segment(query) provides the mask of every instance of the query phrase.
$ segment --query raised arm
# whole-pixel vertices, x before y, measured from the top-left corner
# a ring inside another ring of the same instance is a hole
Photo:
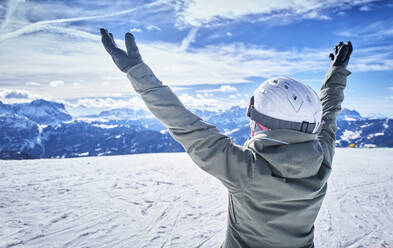
[[[341,42],[334,48],[334,55],[332,52],[329,56],[331,60],[331,65],[326,76],[320,92],[320,98],[322,103],[323,111],[322,119],[323,123],[319,137],[324,153],[324,164],[330,167],[332,163],[332,159],[334,155],[335,143],[337,127],[336,116],[341,110],[341,104],[344,99],[344,90],[346,86],[346,81],[347,77],[350,73],[346,68],[348,64],[350,56],[352,52],[352,45],[349,41],[345,44]]]
[[[192,159],[199,167],[217,178],[232,192],[240,191],[251,175],[254,157],[251,151],[243,148],[232,143],[228,137],[220,133],[216,127],[206,123],[193,113],[187,110],[170,88],[157,79],[151,70],[142,60],[132,34],[127,33],[125,37],[127,52],[117,48],[113,40],[113,36],[105,30],[101,28],[102,41],[106,49],[120,70],[127,73],[127,76],[136,92],[140,94],[146,105],[149,109],[168,129],[173,138],[181,144]]]

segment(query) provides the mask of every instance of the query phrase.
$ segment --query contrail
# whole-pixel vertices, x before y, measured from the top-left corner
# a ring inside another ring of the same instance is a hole
[[[188,35],[183,39],[180,46],[180,50],[185,51],[187,50],[189,46],[193,41],[199,28],[197,27],[193,27],[195,28],[192,28]]]
[[[53,24],[73,22],[80,21],[104,18],[122,15],[130,13],[142,8],[155,6],[163,3],[163,1],[160,1],[148,4],[134,8],[129,9],[114,13],[102,15],[90,16],[86,17],[66,18],[50,20],[36,22],[28,25],[15,31],[0,35],[0,41],[1,41],[19,36],[23,34],[28,33],[35,32],[44,29],[44,28]],[[12,6],[16,7],[13,4]],[[12,12],[15,10],[11,11]]]
[[[19,2],[22,2],[19,0],[9,0],[7,5],[8,9],[6,13],[4,21],[0,27],[0,30],[3,30],[8,24],[14,15],[17,9],[17,6]],[[6,8],[4,7],[3,7],[0,5],[2,8]]]

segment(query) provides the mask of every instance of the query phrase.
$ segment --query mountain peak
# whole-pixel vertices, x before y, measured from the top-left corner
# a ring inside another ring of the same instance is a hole
[[[42,99],[38,99],[28,103],[5,104],[1,103],[0,106],[0,113],[13,113],[18,115],[23,116],[39,124],[54,125],[61,122],[71,120],[72,118],[68,113],[65,108],[64,104],[56,102],[49,101]]]
[[[29,103],[31,105],[37,107],[47,106],[53,108],[64,110],[65,110],[65,107],[63,103],[54,102],[52,101],[48,101],[44,99],[36,99]]]
[[[359,120],[363,118],[360,114],[360,113],[355,110],[351,110],[347,108],[343,108],[341,112],[337,117],[338,120],[349,120],[347,121],[355,120]]]

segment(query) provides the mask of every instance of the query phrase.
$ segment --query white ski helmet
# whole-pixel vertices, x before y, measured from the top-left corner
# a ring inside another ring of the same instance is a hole
[[[264,82],[255,90],[247,111],[247,115],[253,120],[270,129],[283,129],[281,128],[292,129],[307,133],[317,133],[320,131],[322,114],[322,105],[319,97],[312,88],[294,79],[286,77],[277,77],[269,79]]]

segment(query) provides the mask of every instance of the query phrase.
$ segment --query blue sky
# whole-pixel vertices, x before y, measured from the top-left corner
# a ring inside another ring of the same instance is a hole
[[[354,46],[354,52],[348,69],[353,72],[348,81],[344,106],[358,110],[361,114],[380,113],[393,116],[393,1],[359,0],[355,1],[341,0],[320,1],[314,0],[272,1],[233,1],[229,0],[161,1],[83,1],[79,0],[65,1],[31,1],[12,0],[0,2],[0,100],[4,102],[28,101],[39,97],[64,102],[71,112],[80,113],[118,107],[143,108],[141,100],[133,91],[124,74],[117,69],[100,43],[99,28],[104,26],[113,33],[119,45],[123,46],[124,33],[130,31],[134,33],[143,58],[161,80],[172,87],[186,105],[199,108],[225,108],[235,105],[245,107],[254,89],[267,78],[279,75],[291,76],[309,85],[318,91],[329,65],[328,54],[337,42],[351,40]]]

